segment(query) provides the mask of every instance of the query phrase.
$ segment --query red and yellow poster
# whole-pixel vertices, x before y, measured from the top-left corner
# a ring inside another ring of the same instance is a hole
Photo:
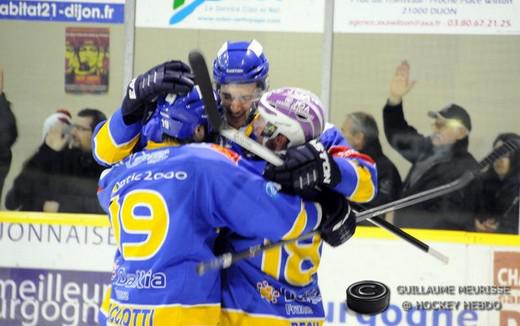
[[[65,46],[65,91],[68,93],[104,93],[108,91],[109,66],[109,28],[92,28],[66,27]]]

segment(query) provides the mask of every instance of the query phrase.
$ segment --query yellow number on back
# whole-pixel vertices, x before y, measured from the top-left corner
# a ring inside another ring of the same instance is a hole
[[[318,235],[314,235],[310,244],[296,242],[280,247],[273,248],[264,252],[262,259],[262,271],[276,279],[280,279],[280,274],[282,267],[282,247],[287,252],[288,256],[287,260],[283,269],[283,275],[285,279],[289,283],[296,286],[304,286],[311,283],[313,274],[315,274],[318,268],[321,256],[320,253],[321,237]],[[302,204],[302,208],[291,229],[283,237],[283,239],[290,239],[298,237],[303,233],[308,222],[307,214]],[[306,261],[310,262],[311,267],[304,270],[302,265]]]
[[[130,260],[145,260],[154,256],[161,248],[166,238],[169,227],[169,217],[168,208],[162,195],[156,191],[148,190],[134,190],[125,195],[121,206],[119,203],[119,196],[113,198],[109,209],[111,217],[112,226],[114,229],[115,237],[124,258]],[[141,235],[145,235],[145,239],[138,242],[122,241],[122,231],[127,234]],[[150,214],[144,215],[136,215],[135,210],[139,207],[143,207],[147,209]]]

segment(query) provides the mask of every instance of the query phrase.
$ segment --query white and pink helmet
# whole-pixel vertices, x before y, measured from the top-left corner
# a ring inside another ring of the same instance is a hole
[[[325,119],[323,105],[318,97],[311,92],[303,89],[292,87],[286,87],[277,89],[264,93],[257,104],[257,113],[265,120],[266,124],[264,131],[264,142],[268,139],[273,138],[280,134],[286,136],[289,141],[287,147],[294,147],[319,137],[323,131],[325,123]]]

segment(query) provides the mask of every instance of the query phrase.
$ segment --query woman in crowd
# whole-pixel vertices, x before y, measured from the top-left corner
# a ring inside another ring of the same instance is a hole
[[[491,232],[519,234],[519,216],[520,174],[520,152],[515,152],[497,160],[494,164],[483,176],[483,189],[481,202],[482,206],[478,217],[475,221],[476,230],[482,232]],[[513,133],[504,133],[497,136],[493,144],[494,148],[501,146],[504,142],[515,139],[520,141],[520,136]]]

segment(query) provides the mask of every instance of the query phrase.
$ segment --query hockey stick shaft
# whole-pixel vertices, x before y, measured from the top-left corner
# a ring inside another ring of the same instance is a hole
[[[479,169],[467,172],[459,178],[447,184],[382,205],[359,213],[355,218],[358,223],[364,220],[368,219],[393,211],[432,199],[452,192],[462,188],[468,184],[485,168],[489,166],[500,157],[518,150],[520,146],[518,142],[506,142],[501,146],[494,150],[479,163]],[[237,261],[254,256],[261,252],[275,247],[284,245],[311,237],[318,233],[318,231],[313,231],[296,238],[284,240],[278,242],[255,246],[246,251],[235,253],[227,253],[225,261],[221,256],[209,262],[202,262],[197,266],[197,270],[200,274],[210,269],[217,269],[226,268]],[[429,247],[428,252],[435,256],[441,260],[443,255]]]
[[[236,253],[226,253],[207,262],[199,263],[197,266],[197,272],[200,276],[209,270],[224,269],[241,260],[254,257],[260,253],[269,249],[299,241],[308,239],[320,233],[317,231],[312,231],[297,238],[284,240],[274,243],[268,243],[251,247],[248,250]],[[368,218],[369,221],[375,225],[385,229],[396,235],[400,238],[411,244],[422,251],[430,254],[444,263],[448,263],[448,257],[430,247],[426,244],[390,223],[377,216],[372,218]]]
[[[371,223],[392,233],[415,247],[441,261],[446,264],[449,262],[449,258],[445,255],[429,246],[429,245],[423,242],[412,236],[408,233],[397,227],[379,216],[374,216],[376,217],[366,219]]]

